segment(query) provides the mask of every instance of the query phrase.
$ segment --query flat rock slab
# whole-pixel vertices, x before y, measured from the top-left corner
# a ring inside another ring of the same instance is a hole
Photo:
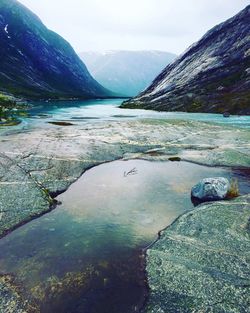
[[[3,154],[0,157],[0,237],[7,233],[9,231],[37,216],[49,210],[52,204],[52,200],[45,188],[30,175],[20,164],[20,160],[10,158]]]
[[[181,216],[170,226],[160,233],[160,238],[147,252],[147,270],[150,293],[147,305],[144,311],[146,313],[192,313],[199,312],[238,313],[249,312],[250,290],[250,226],[249,222],[250,214],[250,195],[240,197],[235,200],[207,203]]]
[[[85,171],[91,167],[105,162],[125,158],[142,158],[152,160],[166,160],[173,155],[185,160],[213,166],[250,166],[250,151],[249,147],[250,137],[249,130],[191,121],[146,119],[146,120],[106,122],[95,124],[74,125],[70,127],[60,127],[52,125],[45,127],[38,126],[28,130],[23,129],[19,126],[0,130],[0,237],[10,230],[50,209],[50,199],[49,194],[55,195],[64,191]]]
[[[88,169],[96,165],[121,158],[129,159],[135,158],[166,161],[171,157],[179,157],[184,160],[212,166],[235,166],[250,167],[250,137],[249,130],[192,121],[162,120],[148,119],[144,120],[105,122],[95,124],[73,125],[69,127],[63,127],[47,124],[41,127],[37,126],[30,129],[22,128],[22,124],[11,128],[0,129],[0,237],[22,224],[35,218],[51,209],[51,199],[49,194],[55,195],[64,191]],[[9,313],[21,313],[24,309],[20,304],[20,296],[19,291],[15,289],[12,281],[3,279],[0,283],[0,312]],[[165,302],[165,298],[160,301],[160,296],[158,309],[163,311],[157,311],[157,306],[148,312],[172,312],[161,308],[161,303]],[[9,306],[11,311],[6,310]]]

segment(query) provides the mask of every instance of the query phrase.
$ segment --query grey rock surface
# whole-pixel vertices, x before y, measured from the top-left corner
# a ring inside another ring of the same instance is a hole
[[[68,127],[62,127],[54,125],[36,128],[29,131],[23,131],[21,125],[7,129],[1,129],[0,142],[0,237],[16,227],[51,209],[53,204],[51,197],[64,191],[88,169],[94,166],[105,162],[123,158],[127,159],[140,158],[151,160],[166,160],[173,155],[177,155],[184,160],[212,166],[236,166],[249,167],[250,163],[249,142],[249,131],[245,129],[238,129],[222,126],[190,121],[142,120],[141,121],[105,122],[98,124],[78,124]]]
[[[128,101],[123,103],[123,107],[152,109],[163,111],[211,112],[223,113],[228,112],[232,114],[250,114],[250,45],[250,5],[230,19],[216,26],[206,33],[198,42],[194,44],[178,58],[164,69],[160,75],[156,77],[150,87],[134,98]]]
[[[160,233],[160,238],[147,252],[147,269],[150,292],[149,297],[144,313],[196,313],[201,312],[224,313],[244,313],[249,312],[250,290],[250,265],[249,261],[250,241],[250,230],[249,226],[250,210],[250,199],[249,194],[232,201],[224,201],[204,204],[178,218],[173,224]]]
[[[177,156],[184,160],[212,166],[236,166],[249,167],[250,163],[249,140],[249,130],[192,121],[162,120],[148,120],[121,121],[111,122],[75,124],[69,127],[64,127],[51,124],[39,124],[30,129],[23,128],[22,124],[14,127],[0,128],[0,237],[22,224],[31,220],[52,209],[52,201],[51,197],[64,191],[89,168],[102,163],[122,158],[127,159],[139,158],[149,160],[166,161],[172,156]],[[12,281],[3,280],[0,284],[0,311],[12,302],[13,309],[11,313],[23,312],[20,290],[16,290]],[[230,223],[234,218],[225,217]]]
[[[20,161],[17,157],[15,160],[1,153],[0,156],[0,229],[0,237],[18,226],[23,224],[31,219],[36,217],[52,208],[53,202],[49,195],[48,190],[32,177],[29,172],[20,165]]]
[[[229,180],[223,177],[215,177],[213,178],[206,178],[200,181],[194,186],[193,187],[191,191],[191,196],[199,199],[203,201],[212,200],[221,200],[225,199],[230,189],[230,185]]]

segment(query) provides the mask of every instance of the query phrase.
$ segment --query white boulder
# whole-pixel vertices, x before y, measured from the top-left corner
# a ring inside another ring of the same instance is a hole
[[[192,197],[196,198],[203,201],[220,200],[225,199],[228,193],[230,188],[230,185],[229,180],[223,177],[216,177],[214,178],[207,178],[203,179],[196,184],[192,189],[191,193]]]

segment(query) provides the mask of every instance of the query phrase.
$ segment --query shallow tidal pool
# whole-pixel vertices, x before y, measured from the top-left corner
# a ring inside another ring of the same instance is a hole
[[[57,197],[60,204],[55,210],[19,228],[0,240],[0,274],[12,273],[16,278],[17,283],[22,286],[24,297],[30,300],[37,305],[42,313],[127,313],[138,312],[144,301],[147,292],[144,265],[143,250],[157,238],[157,233],[171,223],[181,214],[193,208],[190,196],[190,191],[193,185],[204,177],[222,176],[230,178],[237,177],[241,193],[249,192],[250,188],[249,174],[242,170],[236,170],[217,168],[212,168],[184,162],[152,162],[139,160],[107,162],[88,171],[64,193]]]

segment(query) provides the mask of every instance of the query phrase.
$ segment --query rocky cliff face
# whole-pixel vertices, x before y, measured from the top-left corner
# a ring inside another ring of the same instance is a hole
[[[236,114],[250,114],[250,10],[250,6],[248,6],[232,18],[210,30],[201,40],[194,44],[174,62],[166,67],[163,71],[153,82],[150,87],[133,99],[124,103],[122,107],[134,107],[167,111],[208,112],[223,112],[228,111]]]
[[[38,17],[17,1],[13,0],[0,0],[0,90],[27,97],[28,98],[60,98],[79,97],[83,98],[106,97],[112,93],[104,88],[93,79],[85,66],[68,42],[57,34],[47,29]]]
[[[97,52],[84,52],[80,53],[80,57],[87,66],[91,73],[97,81],[107,88],[117,93],[128,96],[134,96],[149,86],[157,75],[171,62],[176,58],[176,55],[168,52],[156,51],[127,51],[108,51],[103,53]]]

